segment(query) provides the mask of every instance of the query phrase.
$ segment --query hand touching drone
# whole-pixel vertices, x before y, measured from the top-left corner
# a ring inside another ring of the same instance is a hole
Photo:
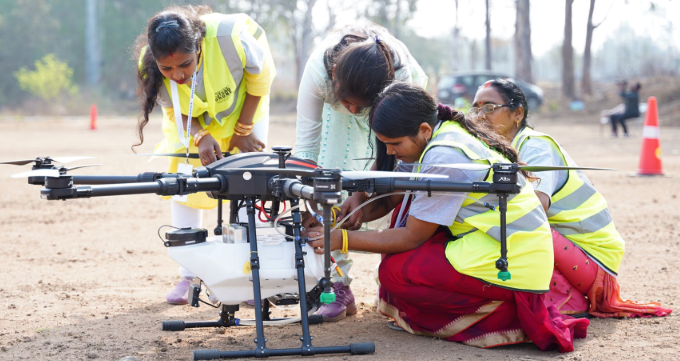
[[[313,228],[306,229],[303,235],[310,238],[319,238],[308,243],[314,250],[315,254],[324,254],[324,226],[311,227]],[[340,250],[342,247],[342,235],[341,230],[336,230],[331,232],[331,251]]]
[[[252,133],[246,136],[241,136],[235,135],[231,138],[229,147],[229,151],[236,147],[243,153],[250,152],[254,152],[258,151],[260,152],[265,148],[265,144],[261,141]]]
[[[355,192],[351,197],[347,198],[341,207],[341,211],[338,217],[339,219],[343,219],[350,213],[362,205],[367,199],[365,193],[361,192]],[[353,213],[351,217],[341,225],[341,228],[351,230],[356,230],[360,229],[363,221],[364,211],[360,209]]]
[[[200,141],[198,145],[198,152],[200,160],[203,165],[207,165],[212,163],[219,159],[225,158],[223,157],[220,147],[218,143],[210,134],[206,134]]]

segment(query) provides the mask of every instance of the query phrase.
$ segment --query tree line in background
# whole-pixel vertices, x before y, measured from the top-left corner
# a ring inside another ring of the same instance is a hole
[[[531,43],[530,0],[484,0],[485,34],[482,46],[477,40],[461,36],[458,8],[461,2],[473,9],[472,0],[441,0],[453,2],[457,11],[452,15],[453,31],[449,33],[450,23],[438,38],[430,39],[421,38],[407,24],[416,10],[418,0],[350,0],[338,2],[330,0],[219,0],[191,1],[147,0],[142,2],[133,0],[0,0],[0,107],[19,108],[27,95],[20,88],[48,101],[44,94],[73,93],[75,85],[79,85],[84,98],[100,97],[110,100],[133,100],[136,87],[135,61],[131,51],[135,38],[145,30],[147,19],[170,4],[208,4],[214,11],[226,13],[243,12],[253,17],[266,30],[278,69],[277,81],[288,81],[290,85],[298,83],[308,56],[314,45],[336,26],[336,15],[351,10],[360,17],[382,25],[404,42],[424,69],[435,78],[448,72],[485,69],[508,74],[529,82],[537,80],[561,81],[564,96],[574,99],[577,95],[575,79],[581,75],[581,92],[586,95],[592,93],[592,79],[609,80],[622,77],[677,71],[680,62],[669,44],[666,48],[636,34],[630,25],[624,23],[597,54],[591,52],[593,32],[607,16],[597,22],[592,18],[597,0],[576,0],[590,2],[586,42],[582,58],[575,56],[572,44],[572,0],[565,0],[565,16],[564,39],[560,52],[556,49],[538,58],[532,56]],[[514,37],[510,39],[492,37],[495,7],[501,4],[514,7],[516,16]],[[322,6],[325,20],[321,26],[312,16],[320,14],[318,6]],[[35,75],[39,68],[45,73],[58,72],[57,76]],[[663,56],[667,59],[650,68],[649,63]],[[27,84],[42,80],[46,84],[38,87]],[[656,4],[650,0],[650,11],[654,11]],[[580,75],[575,72],[576,65],[580,65]]]

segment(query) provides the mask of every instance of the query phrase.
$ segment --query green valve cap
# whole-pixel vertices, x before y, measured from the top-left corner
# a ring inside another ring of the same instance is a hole
[[[510,272],[506,271],[502,271],[498,272],[498,279],[503,280],[501,281],[506,281],[511,279],[511,276]]]
[[[336,301],[336,297],[335,293],[331,292],[327,293],[322,293],[320,297],[320,301],[325,304],[330,304]]]

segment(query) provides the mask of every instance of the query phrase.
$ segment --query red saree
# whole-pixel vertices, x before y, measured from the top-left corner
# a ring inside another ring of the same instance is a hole
[[[395,320],[397,324],[410,333],[431,336],[484,348],[531,341],[542,350],[558,349],[561,353],[573,351],[573,337],[584,338],[589,321],[558,314],[557,308],[545,306],[544,295],[503,289],[459,273],[454,269],[445,257],[445,248],[450,238],[448,232],[439,232],[419,247],[408,252],[387,255],[379,266],[380,290],[380,311]],[[393,214],[398,214],[398,207]]]
[[[666,316],[673,311],[662,307],[657,302],[644,303],[620,299],[620,287],[615,277],[606,272],[571,241],[561,235],[556,231],[552,229],[555,260],[555,270],[551,281],[550,290],[545,300],[547,305],[554,305],[563,314],[574,314],[587,312],[591,315],[598,318],[621,317],[637,317]]]

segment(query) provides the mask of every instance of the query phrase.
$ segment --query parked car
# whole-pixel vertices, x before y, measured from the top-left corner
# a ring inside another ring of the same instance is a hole
[[[455,100],[460,97],[465,97],[471,102],[478,88],[488,80],[497,79],[507,79],[517,84],[524,93],[526,98],[529,110],[537,109],[543,103],[543,92],[541,88],[535,85],[505,75],[488,72],[465,72],[445,75],[440,78],[438,85],[438,100],[442,103],[453,105]]]

